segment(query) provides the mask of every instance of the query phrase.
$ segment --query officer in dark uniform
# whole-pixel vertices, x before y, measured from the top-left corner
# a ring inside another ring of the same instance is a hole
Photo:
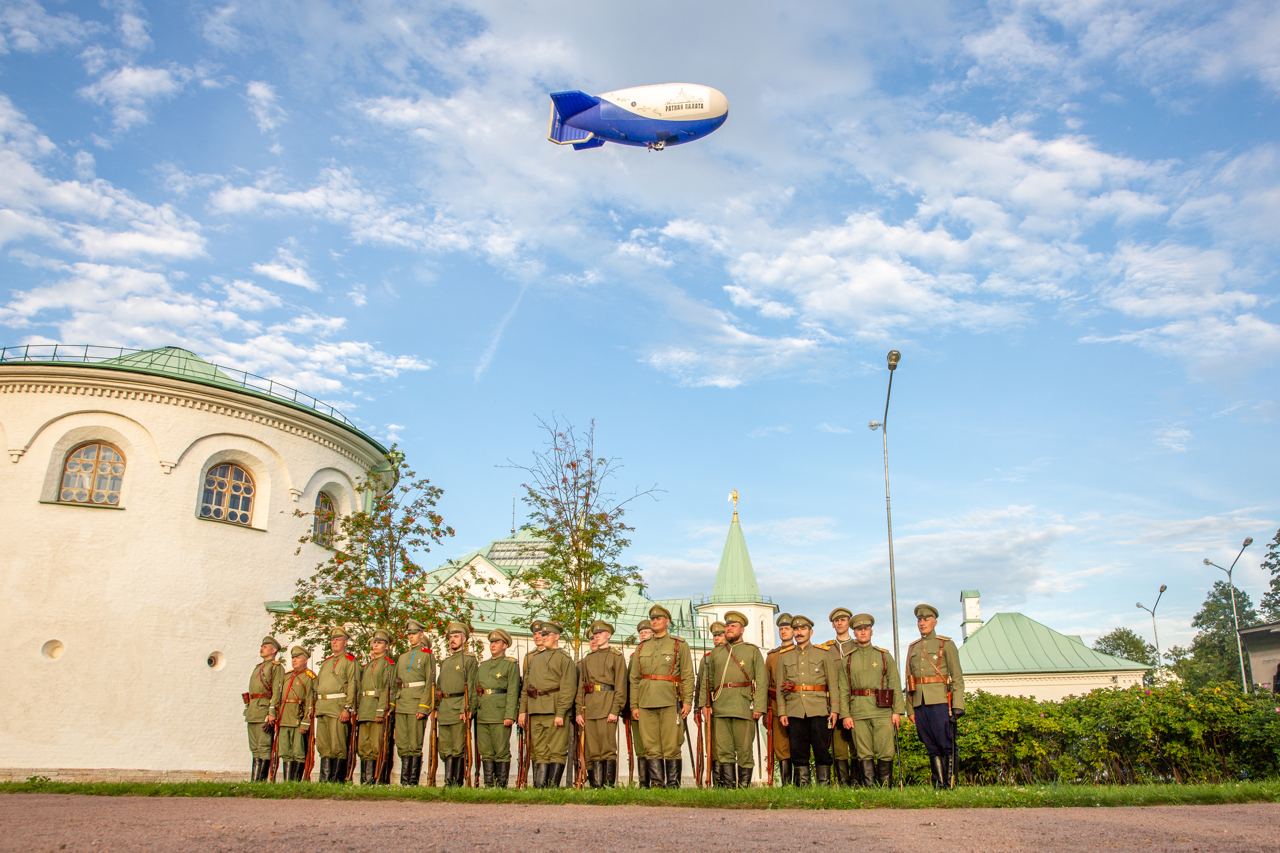
[[[912,643],[907,654],[907,689],[910,694],[910,717],[928,753],[933,784],[938,788],[948,788],[954,786],[954,721],[964,714],[964,686],[957,647],[950,638],[936,634],[938,611],[932,605],[921,603],[914,608],[921,638]]]

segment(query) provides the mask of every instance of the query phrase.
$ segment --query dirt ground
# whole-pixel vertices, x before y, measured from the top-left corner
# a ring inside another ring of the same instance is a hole
[[[854,846],[880,850],[1037,850],[1136,850],[1275,851],[1280,808],[1273,804],[1168,807],[956,810],[762,811],[606,806],[462,805],[438,803],[136,798],[30,794],[0,795],[0,850],[122,849],[177,850],[421,850],[688,850],[825,849]]]

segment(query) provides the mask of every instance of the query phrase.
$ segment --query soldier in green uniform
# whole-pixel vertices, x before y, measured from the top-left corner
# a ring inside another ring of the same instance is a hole
[[[664,606],[656,604],[650,608],[649,616],[654,636],[639,644],[631,658],[629,680],[633,719],[637,722],[650,755],[646,758],[651,784],[664,784],[668,788],[679,788],[682,770],[680,754],[682,742],[682,721],[692,711],[695,685],[695,674],[688,644],[684,640],[669,633],[671,614]]]
[[[710,689],[707,684],[706,672],[710,656],[712,650],[706,650],[699,661],[695,683],[695,719],[701,727],[709,717],[705,713],[710,703]],[[725,623],[718,620],[712,622],[708,629],[712,639],[712,649],[725,645]],[[712,785],[717,788],[722,784],[718,767],[718,759],[712,751],[711,761]]]
[[[401,762],[400,781],[402,785],[415,786],[419,784],[422,764],[422,755],[427,718],[435,706],[436,662],[423,625],[415,619],[408,619],[405,628],[408,647],[398,658],[396,664],[396,695],[394,725],[394,738]]]
[[[713,649],[707,658],[704,674],[708,700],[705,712],[709,718],[715,764],[713,772],[719,777],[718,786],[727,788],[750,787],[755,763],[754,750],[758,721],[767,705],[768,672],[760,648],[741,639],[748,622],[747,616],[737,611],[728,611],[725,615],[725,643]]]
[[[302,781],[308,746],[307,742],[315,699],[314,682],[317,676],[307,665],[310,658],[310,651],[298,645],[290,650],[292,667],[284,680],[280,710],[277,751],[281,762],[285,781]]]
[[[562,784],[569,747],[569,722],[577,688],[577,669],[571,657],[558,644],[564,629],[554,621],[544,620],[539,630],[541,642],[537,653],[526,658],[526,671],[521,697],[519,721],[522,726],[528,726],[531,734],[531,759],[533,770],[533,784],[535,788],[558,787]]]
[[[627,668],[621,651],[610,645],[614,626],[602,620],[596,620],[590,627],[590,652],[578,663],[577,724],[584,729],[584,758],[591,787],[615,786],[617,778],[618,740],[618,722],[628,695]]]
[[[275,659],[282,647],[273,637],[267,636],[262,639],[260,647],[261,661],[255,667],[250,675],[248,691],[242,694],[250,750],[252,758],[251,781],[267,781],[270,770],[273,740],[281,699],[284,671],[283,666]]]
[[[482,766],[485,787],[507,787],[511,760],[510,745],[511,732],[518,715],[521,681],[516,659],[505,654],[512,644],[511,634],[499,628],[488,633],[490,657],[478,665],[476,720],[477,748]]]
[[[649,764],[648,760],[649,756],[642,738],[642,733],[639,726],[633,725],[632,702],[633,697],[628,690],[628,704],[625,710],[626,714],[625,723],[632,733],[634,755],[639,788],[651,788],[651,781],[648,776]],[[647,618],[637,624],[636,628],[637,642],[641,643],[651,638],[653,634],[651,623]],[[657,780],[658,786],[662,786],[665,780]]]
[[[362,666],[357,714],[358,738],[357,752],[361,760],[361,785],[380,784],[378,759],[382,757],[384,761],[391,759],[386,746],[387,735],[386,726],[391,723],[391,709],[395,698],[394,694],[396,663],[389,655],[390,635],[386,631],[379,629],[372,634],[370,659]]]
[[[316,679],[315,733],[317,752],[321,757],[320,782],[345,783],[347,776],[348,727],[353,718],[357,696],[359,667],[354,656],[347,651],[348,635],[343,627],[335,627],[331,632],[331,655],[321,662]]]
[[[907,689],[911,696],[909,713],[929,756],[932,780],[936,788],[948,788],[954,786],[954,721],[964,714],[964,685],[957,648],[950,638],[936,634],[938,611],[931,605],[922,603],[916,606],[915,613],[921,637],[910,645],[907,657]]]
[[[464,784],[467,767],[466,754],[467,732],[476,703],[476,674],[479,660],[466,648],[470,630],[462,622],[450,621],[446,629],[449,655],[440,662],[436,685],[439,698],[437,725],[438,753],[445,766],[445,786],[460,786]]]
[[[852,764],[855,754],[853,747],[853,732],[840,726],[833,733],[833,753],[836,784],[842,785],[857,784],[864,785],[871,783],[871,777],[863,778],[860,765]],[[833,639],[818,645],[837,655],[838,660],[843,668],[847,657],[855,645],[854,639],[850,632],[851,611],[843,607],[837,607],[830,612],[829,617],[835,635]]]
[[[779,770],[779,776],[781,785],[789,785],[795,783],[791,760],[790,745],[787,730],[781,725],[782,704],[777,691],[780,681],[777,664],[781,655],[794,651],[793,634],[791,624],[792,616],[788,613],[781,613],[776,618],[776,625],[781,643],[766,654],[766,668],[769,674],[768,693],[769,698],[768,717],[766,724],[769,728],[769,735],[772,742],[772,754],[769,758],[770,766],[776,760]]]
[[[856,754],[864,784],[890,785],[896,745],[895,737],[905,706],[897,664],[888,650],[871,644],[874,620],[870,614],[863,613],[852,617],[855,646],[843,663],[849,694],[850,713],[854,723],[853,730]]]
[[[791,748],[791,757],[798,785],[808,785],[810,780],[810,752],[812,756],[817,785],[829,785],[831,780],[831,735],[838,722],[852,724],[847,705],[847,689],[834,652],[811,645],[813,621],[802,615],[795,615],[791,621],[796,642],[794,652],[779,657],[778,667],[781,678],[779,689],[782,700],[782,724],[787,729]]]

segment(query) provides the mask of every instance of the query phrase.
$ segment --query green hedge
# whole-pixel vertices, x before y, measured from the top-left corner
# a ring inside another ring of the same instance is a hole
[[[1190,691],[1178,686],[1101,690],[1057,702],[979,693],[966,696],[966,715],[958,721],[958,743],[961,779],[978,784],[1068,782],[1107,783],[1202,782],[1273,778],[1280,774],[1280,702],[1271,694],[1244,695],[1236,685],[1225,684]],[[929,775],[925,752],[909,722],[904,724],[899,741],[907,781],[928,782]]]

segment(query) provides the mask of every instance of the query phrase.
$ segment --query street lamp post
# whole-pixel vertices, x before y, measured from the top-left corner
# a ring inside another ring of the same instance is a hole
[[[1148,608],[1140,602],[1136,603],[1137,608],[1145,610],[1150,613],[1153,625],[1153,632],[1157,656],[1156,668],[1158,673],[1160,667],[1162,658],[1158,636],[1158,629],[1156,621],[1156,611],[1163,593],[1167,590],[1167,585],[1162,584],[1159,589],[1158,595],[1152,607]]]
[[[886,514],[888,538],[889,570],[894,659],[900,663],[899,627],[893,543],[887,440],[887,422],[893,377],[901,357],[900,351],[890,350],[886,357],[889,376],[884,413],[881,421],[870,421],[869,428],[873,430],[879,429],[882,433],[885,486]]]
[[[1249,691],[1245,670],[1242,645],[1239,633],[1238,614],[1232,574],[1235,566],[1244,550],[1253,543],[1252,537],[1245,537],[1239,552],[1229,568],[1225,568],[1206,558],[1202,561],[1205,565],[1215,567],[1227,574],[1230,589],[1234,627],[1238,653],[1242,688],[1245,692]]]

